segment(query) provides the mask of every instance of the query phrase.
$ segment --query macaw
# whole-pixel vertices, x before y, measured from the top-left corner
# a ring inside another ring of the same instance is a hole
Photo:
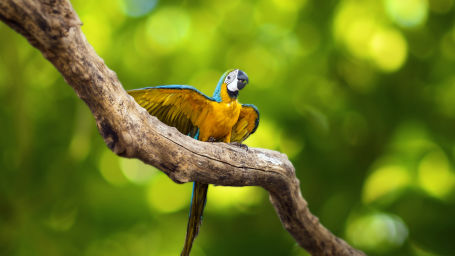
[[[155,116],[161,121],[170,126],[176,127],[180,132],[201,141],[233,143],[241,143],[250,135],[256,131],[259,121],[259,111],[254,105],[246,104],[240,104],[237,99],[239,91],[245,87],[249,81],[246,73],[238,69],[228,71],[221,76],[214,93],[213,97],[209,97],[193,87],[181,85],[168,85],[136,89],[128,91],[138,104],[145,108],[151,115]],[[194,240],[198,233],[207,196],[208,184],[194,182],[189,217],[185,242],[181,256],[188,256]]]

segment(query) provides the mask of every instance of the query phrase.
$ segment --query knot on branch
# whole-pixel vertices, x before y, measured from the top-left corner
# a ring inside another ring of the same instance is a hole
[[[118,136],[117,132],[115,132],[113,128],[106,120],[103,120],[97,123],[98,129],[100,132],[105,141],[105,142],[109,149],[116,153],[115,148],[119,140],[119,136]]]
[[[39,4],[39,8],[32,10],[28,10],[32,15],[32,19],[36,21],[42,31],[48,34],[51,40],[55,41],[67,36],[69,31],[72,27],[81,26],[82,24],[78,16],[72,7],[68,0],[44,0],[40,6]]]
[[[63,38],[67,36],[72,27],[82,26],[82,23],[70,4],[68,0],[54,0],[32,1],[23,1],[17,0],[8,2],[0,1],[0,19],[27,38],[31,44],[40,49],[48,49],[62,45],[58,42]]]

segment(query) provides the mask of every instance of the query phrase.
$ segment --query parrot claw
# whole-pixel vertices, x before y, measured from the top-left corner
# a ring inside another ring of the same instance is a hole
[[[237,142],[231,142],[230,144],[241,148],[246,150],[247,151],[249,150],[248,146],[245,144],[244,144]]]
[[[207,141],[208,142],[216,142],[216,139],[213,137],[209,137]]]

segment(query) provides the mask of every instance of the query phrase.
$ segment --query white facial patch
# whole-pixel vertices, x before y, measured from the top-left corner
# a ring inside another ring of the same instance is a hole
[[[224,83],[227,84],[227,89],[232,92],[238,91],[237,83],[238,81],[237,77],[238,75],[238,69],[235,70],[230,72],[226,77]]]

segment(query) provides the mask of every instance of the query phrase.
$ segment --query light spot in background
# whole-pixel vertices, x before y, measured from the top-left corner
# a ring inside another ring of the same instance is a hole
[[[174,183],[169,177],[162,173],[157,173],[150,182],[148,186],[147,193],[147,200],[149,205],[153,211],[157,211],[163,213],[170,213],[178,211],[186,207],[189,209],[191,198],[192,183],[178,184]]]
[[[390,145],[392,150],[398,152],[403,152],[408,155],[415,156],[421,154],[423,150],[433,149],[436,147],[435,143],[430,140],[428,133],[423,124],[419,122],[411,121],[406,121],[401,124],[397,128]]]
[[[336,39],[345,45],[354,56],[361,58],[367,57],[369,52],[369,43],[374,32],[380,24],[381,19],[378,14],[374,9],[375,7],[371,2],[359,1],[344,1],[340,3],[334,18],[333,31]]]
[[[380,11],[382,7],[376,2],[343,1],[340,6],[334,19],[333,31],[337,40],[355,57],[372,62],[379,69],[386,72],[392,72],[398,70],[405,62],[407,55],[407,44],[401,32],[395,29],[388,27],[384,13]]]
[[[378,168],[367,178],[364,186],[362,195],[362,199],[364,203],[370,203],[385,196],[395,193],[400,190],[411,185],[412,178],[409,172],[405,167],[397,165],[387,165]]]
[[[145,38],[150,45],[154,50],[155,54],[167,54],[172,52],[184,43],[189,35],[191,27],[191,20],[187,13],[183,9],[179,8],[168,7],[166,8],[162,8],[153,13],[147,20],[146,29],[146,34]]]
[[[374,63],[382,70],[388,72],[396,71],[403,65],[406,59],[407,55],[407,44],[405,39],[399,31],[394,29],[381,29],[376,32],[372,38],[370,44],[370,55]]]
[[[347,237],[354,247],[364,250],[384,253],[399,247],[404,243],[408,236],[408,229],[403,221],[398,216],[382,213],[373,213],[357,217],[354,218],[347,223],[346,234]]]
[[[346,45],[352,54],[357,57],[363,58],[367,58],[370,54],[369,50],[371,41],[378,26],[375,21],[365,17],[366,18],[360,18],[352,22],[351,26],[349,28],[346,32],[345,39]]]
[[[113,185],[120,186],[127,184],[127,180],[123,174],[120,168],[118,159],[119,157],[109,150],[105,149],[102,153],[99,162],[99,168],[100,172],[105,180],[108,182]]]
[[[406,175],[406,171],[396,167],[390,169],[390,162],[384,166],[388,166],[386,170],[379,169],[371,176],[367,179],[364,191],[364,202],[372,201],[376,198],[399,189],[410,185],[410,183],[421,188],[430,195],[440,199],[444,199],[452,195],[455,190],[455,174],[446,155],[439,146],[430,140],[424,125],[418,122],[410,121],[405,121],[397,129],[388,148],[388,154],[396,158],[392,163],[392,167],[398,158],[401,163],[409,163],[413,171]],[[375,189],[373,184],[377,184],[377,188]],[[412,174],[413,180],[408,176]]]
[[[126,15],[133,17],[139,17],[143,16],[147,14],[153,10],[157,3],[157,0],[120,0],[119,3],[122,10]]]
[[[442,151],[438,150],[429,153],[422,159],[419,165],[418,170],[418,180],[421,187],[429,194],[435,197],[442,199],[446,197],[455,191],[455,173],[451,168],[448,160],[445,154]]]
[[[221,214],[232,214],[234,209],[238,211],[247,211],[251,207],[259,204],[263,201],[263,197],[265,193],[263,189],[259,187],[248,186],[246,187],[239,187],[217,186],[210,186],[207,200],[210,205],[208,208],[209,211],[213,210]]]
[[[427,0],[384,0],[385,8],[387,14],[389,18],[397,24],[403,27],[414,27],[423,24],[426,20],[428,13],[428,4]]]
[[[130,182],[138,184],[144,184],[150,181],[150,179],[159,171],[155,167],[145,164],[139,160],[135,159],[121,158],[119,157],[120,166],[123,174]]]

